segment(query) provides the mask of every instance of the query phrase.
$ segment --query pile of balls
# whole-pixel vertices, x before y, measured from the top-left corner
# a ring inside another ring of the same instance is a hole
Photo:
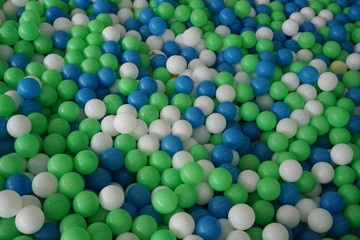
[[[357,240],[360,236],[360,0],[350,0],[126,0],[0,0],[0,240],[177,240],[258,240],[311,240],[326,239]]]

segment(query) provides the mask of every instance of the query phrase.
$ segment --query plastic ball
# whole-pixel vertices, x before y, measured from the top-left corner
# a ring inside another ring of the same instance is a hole
[[[308,224],[311,229],[316,232],[321,233],[327,232],[331,227],[333,223],[333,221],[332,217],[330,213],[324,209],[320,208],[315,208],[309,213],[307,221],[308,221]]]
[[[24,174],[14,174],[7,179],[5,183],[5,189],[10,190],[12,190],[16,192],[21,196],[25,195],[30,194],[32,190],[31,183],[31,179],[27,176]]]
[[[279,169],[279,173],[282,179],[288,182],[295,182],[300,179],[300,178],[302,175],[302,168],[299,162],[295,160],[289,159],[281,163]]]
[[[35,206],[26,206],[19,211],[16,216],[15,219],[16,228],[21,232],[25,234],[32,234],[38,231],[43,226],[45,218],[44,214],[41,209]]]
[[[346,144],[337,144],[332,148],[330,152],[331,160],[338,165],[345,165],[351,162],[353,158],[353,151],[351,147]]]
[[[298,210],[298,209],[291,205],[283,205],[277,210],[276,214],[276,218],[277,222],[285,225],[289,227],[289,228],[293,228],[297,226],[299,224],[300,220],[300,214]]]
[[[289,238],[289,234],[288,231],[285,226],[279,223],[271,223],[267,225],[266,225],[262,233],[262,238],[265,240],[273,240],[277,239],[280,240],[284,240]]]
[[[196,224],[195,231],[196,234],[205,239],[213,240],[214,239],[218,239],[221,233],[221,226],[218,220],[215,218],[211,216],[204,216],[199,219]]]
[[[52,174],[48,172],[44,172],[37,175],[36,175],[32,181],[32,190],[36,195],[40,197],[45,198],[56,192],[58,187],[58,181],[56,177]]]
[[[194,232],[195,228],[195,222],[193,218],[192,218],[190,214],[183,212],[178,212],[171,216],[170,220],[169,221],[169,230],[170,230],[174,233],[177,238],[185,238],[185,237],[190,235]]]
[[[323,184],[324,184],[328,183],[332,181],[334,177],[334,169],[329,163],[325,162],[316,162],[312,167],[311,171],[315,177],[317,182]]]
[[[99,194],[99,198],[100,204],[104,209],[110,211],[118,208],[121,207],[124,202],[125,197],[124,194],[123,190],[119,187],[114,185],[109,185],[101,190]]]
[[[38,96],[40,92],[41,87],[39,82],[35,79],[34,78],[26,77],[20,81],[17,87],[18,94],[23,98],[26,99],[32,99]]]
[[[12,190],[4,190],[0,192],[1,205],[0,203],[0,214],[2,218],[9,218],[14,216],[19,212],[23,205],[22,200],[19,194],[16,192]]]

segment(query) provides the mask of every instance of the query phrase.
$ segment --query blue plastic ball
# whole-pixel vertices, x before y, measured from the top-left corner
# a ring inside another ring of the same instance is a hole
[[[332,237],[335,238],[340,238],[349,232],[350,228],[350,226],[348,220],[343,216],[339,214],[336,214],[332,215],[333,220],[333,224],[331,228],[328,232],[327,234]]]
[[[269,15],[271,14],[271,10],[270,9],[267,5],[263,4],[261,4],[257,6],[256,7],[255,9],[257,14],[263,13]]]
[[[194,83],[192,79],[188,76],[186,75],[182,75],[178,77],[177,77],[174,83],[175,90],[179,93],[183,93],[187,94],[191,93],[194,87]]]
[[[209,240],[214,240],[218,239],[221,233],[221,227],[220,223],[215,217],[209,216],[205,216],[201,218],[200,218],[198,222],[196,223],[195,232],[196,234],[204,239]]]
[[[94,172],[86,176],[86,186],[90,188],[92,190],[96,192],[97,192],[101,191],[104,187],[108,186],[111,182],[111,174],[106,169],[102,168],[97,168]]]
[[[161,35],[164,33],[167,27],[167,24],[165,20],[159,17],[154,17],[148,22],[150,32],[154,35],[160,36]]]
[[[313,84],[318,81],[319,74],[316,68],[312,66],[304,66],[300,71],[298,75],[301,82],[307,84]]]
[[[232,149],[236,149],[240,148],[243,143],[244,139],[244,134],[239,129],[235,128],[230,128],[226,130],[225,130],[222,136],[222,140],[224,144]]]
[[[184,57],[188,64],[191,60],[198,58],[198,54],[195,48],[191,47],[186,47],[181,50],[181,54],[180,55]]]
[[[75,101],[80,107],[84,108],[85,104],[90,100],[96,98],[96,94],[92,89],[88,88],[82,88],[78,90],[75,96]]]
[[[240,49],[239,48],[235,46],[230,46],[232,47],[228,47],[224,52],[224,58],[226,62],[230,64],[234,64],[239,63],[242,57],[242,53]]]
[[[114,41],[107,41],[102,44],[101,49],[104,54],[107,53],[113,54],[114,56],[119,57],[121,53],[121,49],[120,44]]]
[[[141,25],[139,21],[133,18],[130,18],[125,21],[124,26],[126,30],[126,31],[130,31],[133,30],[138,31],[140,29]]]
[[[10,57],[9,62],[10,67],[16,68],[20,68],[21,70],[25,71],[26,66],[30,63],[30,61],[27,56],[21,53],[17,53],[19,54],[14,54],[14,55]]]
[[[125,201],[121,207],[121,209],[122,209],[128,212],[133,220],[138,216],[138,211],[137,207],[135,207],[132,203]]]
[[[110,7],[109,3],[105,0],[95,0],[92,5],[92,9],[94,13],[95,14],[97,15],[103,13],[108,13],[106,14],[110,13]]]
[[[340,195],[336,192],[327,192],[321,196],[320,203],[320,207],[323,208],[328,211],[332,214],[339,213],[343,210],[344,206],[344,201],[341,195]]]
[[[292,183],[285,182],[280,185],[281,189],[280,194],[277,200],[282,204],[284,205],[288,204],[291,205],[295,205],[300,199],[300,191],[296,185]]]
[[[245,135],[244,136],[244,140],[242,146],[238,149],[237,150],[237,151],[240,156],[250,153],[252,150],[252,143],[249,137]]]
[[[167,135],[161,142],[161,150],[166,152],[167,153],[171,156],[172,156],[177,152],[182,150],[183,148],[183,144],[181,140],[178,136],[174,135]]]
[[[143,25],[139,28],[138,32],[139,32],[141,36],[141,40],[145,42],[149,36],[150,37],[152,35],[149,29],[148,25]]]
[[[345,40],[347,33],[347,31],[345,27],[341,25],[337,25],[339,26],[335,26],[331,28],[330,29],[330,35],[329,35],[332,40],[340,42]]]
[[[254,78],[250,81],[250,86],[252,87],[253,91],[256,96],[260,96],[265,94],[269,91],[270,87],[270,83],[268,79],[264,77],[259,76]]]
[[[199,128],[204,123],[205,119],[204,113],[203,112],[200,108],[196,107],[191,107],[187,109],[184,114],[184,119],[190,123],[193,128]]]
[[[283,67],[288,65],[292,62],[293,58],[293,56],[290,50],[285,48],[281,48],[283,49],[279,49],[276,54],[276,62],[279,66]]]
[[[232,206],[231,202],[225,197],[223,196],[217,196],[213,198],[212,198],[208,204],[208,209],[211,214],[218,219],[223,218],[227,218],[228,214],[229,211]]]
[[[286,4],[285,3],[284,10],[284,14],[285,12],[286,16],[290,16],[291,14],[295,12],[299,12],[299,10],[300,10],[298,5],[296,3],[290,2]]]
[[[124,188],[128,187],[128,186],[134,182],[136,178],[135,173],[133,173],[127,170],[126,167],[123,167],[118,170],[119,171],[114,172],[113,177],[113,181],[117,182],[118,183]]]
[[[74,3],[76,7],[81,8],[86,8],[90,5],[91,1],[92,0],[74,0]]]
[[[2,139],[8,136],[7,125],[7,120],[4,118],[0,117],[0,139]]]
[[[108,88],[104,87],[98,87],[95,91],[96,95],[96,99],[97,98],[101,100],[103,100],[106,96],[110,94],[110,92]]]
[[[78,79],[82,73],[79,67],[74,64],[68,64],[64,66],[61,71],[61,76],[62,74],[63,79],[68,79],[72,80],[76,82],[78,81]]]
[[[231,149],[226,145],[218,145],[214,147],[211,152],[211,158],[212,162],[215,166],[216,167],[220,166],[222,164],[227,163],[231,163],[233,159],[233,153]]]
[[[291,109],[290,109],[289,105],[281,101],[274,103],[271,108],[270,111],[274,113],[278,121],[284,118],[288,118],[289,117],[291,113]]]
[[[316,164],[318,162],[325,162],[330,163],[331,161],[331,159],[329,151],[327,149],[319,147],[315,147],[317,148],[313,148],[310,154],[309,160],[311,164]]]
[[[97,89],[99,84],[98,85],[98,80],[96,76],[90,73],[85,73],[81,75],[80,76],[78,79],[78,86],[81,88],[88,88],[94,90],[96,90]]]
[[[210,0],[209,5],[210,10],[214,13],[218,13],[223,9],[225,8],[225,4],[223,0]]]
[[[360,20],[360,6],[359,4],[355,4],[353,5],[352,5],[349,9],[347,14],[350,19],[356,21]]]
[[[150,20],[155,17],[156,17],[156,15],[154,11],[152,10],[154,9],[148,8],[144,8],[140,11],[139,15],[139,19],[141,22],[142,23],[147,25],[148,23],[149,25]]]
[[[128,202],[132,204],[137,208],[139,209],[146,205],[150,202],[150,191],[144,186],[140,184],[135,184],[128,189],[126,193],[126,198]]]
[[[348,90],[345,96],[350,99],[354,102],[355,106],[359,106],[360,104],[360,88],[358,87],[356,88],[352,88]]]
[[[130,93],[127,99],[129,104],[133,106],[138,110],[145,105],[147,105],[149,101],[147,96],[144,92],[140,91],[135,91]]]
[[[258,56],[259,60],[262,61],[268,61],[272,63],[275,63],[275,56],[272,52],[268,51],[265,51],[261,52]]]
[[[356,134],[360,132],[360,116],[359,116],[355,114],[351,114],[350,117],[350,119],[347,125],[346,126],[346,127],[349,131],[351,134]]]
[[[140,66],[141,64],[141,57],[139,53],[133,50],[127,50],[122,54],[121,59],[123,63],[129,62],[133,63],[137,66]]]
[[[256,73],[257,75],[262,77],[269,78],[273,76],[274,72],[274,66],[273,62],[272,62],[268,60],[262,60],[264,61],[260,61],[256,66]]]
[[[248,138],[252,141],[254,141],[259,138],[262,132],[261,131],[258,127],[255,122],[244,122],[242,126],[242,131],[245,136],[250,137]]]
[[[267,144],[268,143],[262,142],[258,142],[260,143],[256,143],[253,147],[253,154],[259,158],[261,162],[262,161],[263,161],[271,159],[273,153],[272,152],[269,148]]]
[[[110,68],[106,67],[104,68],[102,68],[98,71],[97,76],[99,82],[101,86],[105,87],[109,87],[113,85],[115,83],[116,79],[116,74],[114,70]]]
[[[42,113],[42,109],[43,110],[41,105],[38,101],[34,100],[24,100],[19,106],[18,112],[23,115],[27,116],[31,114],[32,113]]]
[[[4,139],[0,139],[0,157],[1,157],[10,153],[11,153],[15,152],[14,147],[14,141],[15,140],[6,138]]]
[[[40,92],[41,88],[39,82],[33,78],[29,77],[26,77],[19,81],[19,82],[17,86],[17,91],[20,96],[25,99],[32,99],[38,96]]]
[[[150,96],[157,91],[157,82],[151,77],[145,77],[141,78],[138,84],[138,90],[145,93],[148,97]]]
[[[152,68],[155,69],[161,67],[166,67],[166,64],[168,57],[162,54],[157,54],[159,55],[156,55],[151,58],[151,62],[150,63]]]
[[[284,47],[289,49],[290,50],[294,52],[298,52],[300,49],[297,42],[295,40],[289,39],[291,40],[286,40],[284,43]]]
[[[237,109],[235,105],[231,102],[225,101],[226,102],[222,102],[217,106],[216,111],[218,113],[222,114],[225,118],[228,122],[229,121],[235,118],[237,111]]]
[[[32,182],[30,178],[24,174],[15,174],[13,175],[12,175],[8,178],[7,179],[5,183],[5,189],[10,190],[12,190],[16,192],[21,196],[31,194],[32,192]]]
[[[220,23],[226,26],[230,26],[231,25],[235,22],[236,18],[236,16],[234,10],[231,8],[223,8],[219,13],[219,17]]]
[[[236,183],[237,182],[237,178],[240,172],[240,169],[238,167],[228,163],[224,163],[226,164],[222,164],[218,167],[224,168],[231,174],[232,178],[232,183]]]
[[[123,153],[119,150],[115,148],[107,148],[101,155],[100,160],[103,168],[104,168],[109,171],[116,171],[120,169],[123,165],[124,161],[124,157]]]
[[[56,240],[60,238],[60,234],[59,229],[57,225],[53,223],[46,223],[48,222],[44,223],[40,230],[32,235],[34,239],[35,240]]]
[[[197,95],[200,96],[207,96],[211,98],[215,96],[216,92],[216,87],[215,83],[214,83],[210,81],[206,80],[199,83],[196,90],[197,90]]]
[[[172,41],[167,41],[162,47],[162,51],[169,57],[173,55],[179,55],[181,52],[179,45],[176,42]]]
[[[70,34],[69,34],[66,32],[61,30],[59,31],[55,31],[51,37],[54,47],[61,49],[66,49],[67,43],[70,39]]]
[[[194,220],[196,224],[202,217],[207,216],[211,216],[210,212],[203,208],[202,207],[202,206],[195,205],[194,207],[193,207],[189,210],[190,214]]]
[[[323,239],[321,235],[320,234],[310,230],[306,230],[308,231],[303,232],[300,237],[300,240],[321,240]]]
[[[46,8],[45,16],[48,21],[48,22],[52,24],[57,18],[64,17],[65,15],[65,14],[61,8],[56,6],[52,6],[47,9]]]

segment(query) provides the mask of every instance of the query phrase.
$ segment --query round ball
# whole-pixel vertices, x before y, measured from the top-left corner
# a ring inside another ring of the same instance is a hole
[[[230,222],[230,223],[235,229],[242,230],[246,230],[250,228],[254,224],[255,220],[255,215],[254,211],[249,205],[245,204],[235,204],[230,210],[228,214],[228,218]]]

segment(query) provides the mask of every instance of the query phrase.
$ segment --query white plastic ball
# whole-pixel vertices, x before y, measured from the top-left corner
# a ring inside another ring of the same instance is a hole
[[[229,234],[230,233],[235,230],[231,225],[228,219],[226,218],[223,218],[219,219],[219,222],[221,226],[221,233],[219,238],[217,239],[222,240],[226,240],[226,239]]]
[[[230,102],[234,101],[236,93],[235,94],[235,89],[231,86],[227,84],[222,84],[224,85],[219,86],[216,91],[216,98],[220,103],[223,102]]]
[[[201,31],[199,28],[195,27],[191,27],[189,28],[183,32],[182,39],[183,43],[187,46],[191,47],[195,47],[200,41],[201,37]]]
[[[327,9],[323,9],[318,13],[319,14],[317,15],[321,17],[327,21],[329,21],[333,19],[334,17],[333,13],[331,13],[333,12]]]
[[[127,8],[118,8],[120,9],[117,14],[117,15],[119,18],[121,24],[124,25],[124,24],[129,18],[133,18],[133,11],[132,13],[131,9]]]
[[[1,54],[0,59],[2,59],[6,61],[7,62],[8,62],[10,58],[14,55],[14,51],[11,47],[4,44],[0,44],[0,50]]]
[[[58,181],[56,177],[52,174],[48,172],[42,172],[35,176],[32,182],[32,190],[36,196],[43,198],[46,198],[52,194],[56,193],[58,186]]]
[[[183,239],[184,238],[189,235],[193,233],[195,229],[195,222],[191,215],[185,212],[178,212],[171,216],[170,220],[169,221],[169,230],[173,232],[177,238]]]
[[[316,28],[316,30],[318,30],[326,26],[327,21],[323,18],[319,16],[314,16],[316,17],[312,18],[310,22],[314,24]]]
[[[11,117],[10,118],[7,122],[7,125],[6,125],[8,133],[13,137],[16,138],[24,134],[26,134],[30,133],[31,129],[31,123],[29,119],[26,116],[18,114]]]
[[[161,81],[159,80],[155,80],[157,84],[157,92],[164,93],[166,92],[166,88],[165,84]]]
[[[5,91],[5,95],[7,95],[11,97],[14,100],[15,104],[15,110],[17,111],[20,105],[24,100],[18,93],[18,92],[14,90],[10,90],[6,92]]]
[[[118,135],[118,131],[116,131],[116,130],[113,123],[114,123],[115,115],[107,115],[109,116],[105,116],[101,121],[101,131],[106,133],[113,137]]]
[[[136,10],[142,8],[147,8],[149,5],[147,1],[145,0],[134,0],[132,6],[134,10]]]
[[[85,14],[86,16],[86,11],[84,9],[78,8],[74,8],[76,9],[71,10],[70,16],[73,17],[75,15],[80,13],[81,14]]]
[[[288,240],[289,238],[289,234],[286,228],[282,224],[278,223],[271,223],[267,225],[266,225],[264,229],[263,228],[262,236],[263,240]]]
[[[116,239],[117,240],[139,240],[139,239],[136,234],[129,232],[125,232],[127,233],[123,233],[119,235]]]
[[[193,132],[192,137],[196,140],[197,140],[199,144],[203,144],[208,143],[211,137],[211,133],[207,130],[206,126],[203,125],[197,128],[193,129]]]
[[[265,95],[257,96],[255,100],[255,101],[258,105],[260,110],[263,111],[265,111],[270,110],[274,103],[274,99],[268,94],[263,94]]]
[[[199,55],[199,59],[202,60],[207,67],[210,67],[214,65],[216,61],[216,55],[213,51],[206,49],[202,51],[201,51]]]
[[[332,181],[334,177],[335,171],[334,173],[334,169],[329,163],[325,162],[317,162],[319,163],[315,163],[312,167],[311,172],[314,176],[317,182],[321,184],[326,184]]]
[[[295,73],[289,72],[287,73],[286,73],[282,76],[281,81],[285,83],[288,87],[289,91],[295,91],[298,87],[300,85],[300,81],[298,76]]]
[[[4,191],[0,191],[0,217],[3,218],[9,218],[15,216],[19,211],[22,207],[22,199],[18,193],[12,190],[2,190]]]
[[[175,153],[172,158],[172,167],[176,169],[181,170],[181,169],[185,164],[190,162],[194,162],[194,158],[193,157],[189,152],[185,151],[179,151]]]
[[[120,36],[125,36],[127,32],[124,26],[119,23],[115,24],[112,25],[120,32]],[[120,22],[119,18],[118,21]]]
[[[91,148],[95,153],[100,154],[107,149],[112,147],[113,145],[113,140],[111,136],[108,133],[104,132],[97,132],[91,139],[91,143],[90,141]]]
[[[138,149],[142,150],[144,152],[149,156],[154,152],[160,149],[160,144],[158,139],[156,136],[149,134],[147,134],[142,136],[138,139],[137,145]]]
[[[46,154],[40,153],[27,160],[27,170],[31,173],[35,175],[36,175],[42,172],[47,172],[47,166],[49,158]]]
[[[283,118],[277,123],[276,130],[278,132],[284,133],[289,139],[295,136],[297,132],[297,124],[295,120],[291,118]]]
[[[310,100],[314,100],[315,99],[317,95],[317,91],[316,91],[315,87],[309,84],[302,84],[297,88],[296,92],[302,96],[305,101],[306,102]]]
[[[203,159],[196,162],[202,167],[204,174],[203,180],[206,181],[208,180],[208,177],[211,171],[215,168],[214,164],[210,161],[205,159]]]
[[[161,141],[166,136],[171,134],[171,127],[168,121],[167,121],[163,119],[157,119],[150,123],[149,128],[149,134],[151,134],[155,136]]]
[[[306,49],[303,49],[299,50],[296,54],[298,62],[299,61],[311,61],[313,58],[313,54],[310,50]]]
[[[117,15],[113,13],[109,13],[110,18],[111,17],[113,25],[114,24],[119,24],[120,22],[120,21]]]
[[[215,29],[215,31],[214,32],[218,34],[223,38],[224,38],[231,34],[231,30],[229,29],[230,28],[224,25],[218,25]]]
[[[250,74],[247,73],[243,71],[240,71],[236,73],[234,77],[235,83],[238,84],[243,83],[250,84],[251,78]]]
[[[300,214],[297,208],[291,205],[281,205],[276,212],[276,221],[279,223],[287,225],[289,228],[293,228],[297,226],[299,224],[300,220]]]
[[[302,24],[305,22],[305,18],[303,14],[299,12],[296,12],[292,13],[289,17],[289,19],[295,20],[299,24],[301,25]]]
[[[316,201],[318,201],[317,198],[321,195],[322,189],[322,185],[320,183],[316,183],[314,188],[309,192],[304,195],[307,197],[309,197]],[[320,205],[320,203],[321,202],[317,202],[317,205]],[[318,200],[320,201],[320,199]]]
[[[70,34],[70,31],[73,25],[73,23],[68,19],[64,17],[59,17],[58,19],[57,17],[53,24],[55,31],[64,31]]]
[[[102,32],[102,36],[105,42],[106,41],[113,41],[117,42],[119,41],[121,37],[120,32],[115,28],[117,27],[109,26],[105,28],[104,29]]]
[[[163,41],[163,42],[174,41],[175,37],[175,36],[174,32],[169,29],[166,29],[164,33],[160,36]]]
[[[347,56],[346,61],[345,61],[347,66],[349,70],[360,70],[360,53],[351,53],[351,54]]]
[[[266,27],[262,27],[258,29],[255,34],[256,34],[257,41],[258,40],[263,39],[267,39],[272,40],[273,38],[273,34],[274,36],[273,32],[270,28]]]
[[[310,228],[312,230],[318,233],[324,233],[328,231],[329,231],[333,224],[333,220],[331,214],[326,210],[322,208],[317,208],[315,209],[314,209],[309,213],[307,221]]]
[[[24,7],[28,1],[29,0],[11,0],[12,4],[18,7]]]
[[[133,114],[132,114],[128,112],[121,112],[117,114],[114,120],[114,127],[119,133],[126,134],[131,133],[136,127],[136,119]]]
[[[228,218],[231,224],[235,229],[242,230],[246,230],[250,228],[251,228],[255,221],[255,215],[254,211],[249,205],[240,203],[235,205],[231,207],[228,214]]]
[[[299,27],[299,23],[297,21],[290,19],[288,19],[284,21],[282,25],[282,31],[283,31],[285,35],[290,36],[294,36],[297,32],[298,34]]]
[[[240,240],[238,239],[245,240],[251,240],[250,236],[244,231],[242,230],[235,230],[231,232],[230,232],[227,237],[226,240]]]
[[[319,88],[323,91],[330,91],[334,90],[337,86],[338,82],[338,78],[337,77],[334,73],[330,72],[324,72],[319,76],[317,84],[318,84]]]
[[[148,128],[147,124],[144,121],[140,119],[136,119],[136,127],[130,134],[137,140],[139,140],[139,138],[148,133]]]
[[[85,105],[84,109],[85,113],[88,118],[100,119],[104,117],[106,113],[106,106],[104,102],[99,99],[90,99]]]
[[[335,164],[340,165],[345,165],[349,164],[352,160],[354,156],[353,150],[352,149],[349,145],[342,143],[338,144],[337,144],[331,149],[330,153],[331,159]]]
[[[243,186],[244,186],[248,193],[251,193],[256,191],[258,182],[260,181],[260,177],[259,176],[255,171],[251,170],[243,170],[245,171],[241,171],[237,178],[237,183]]]
[[[206,118],[206,122],[205,124],[207,129],[210,133],[217,134],[223,132],[226,127],[226,120],[224,116],[218,113],[212,113]]]
[[[181,116],[180,110],[176,107],[171,105],[167,105],[161,110],[160,114],[160,118],[165,120],[171,125],[175,122],[179,120],[180,120]]]
[[[122,105],[117,109],[117,113],[115,114],[118,114],[124,112],[130,113],[132,115],[136,118],[137,116],[137,111],[135,107],[129,104],[124,104]]]
[[[172,74],[173,74],[177,75],[181,73],[185,70],[187,66],[187,62],[186,62],[185,58],[179,55],[173,55],[167,59],[166,66],[167,70]]]
[[[204,205],[209,203],[209,201],[213,198],[214,194],[214,191],[207,182],[203,181],[195,187],[197,194],[197,199],[196,204],[200,205]]]
[[[309,124],[310,120],[310,116],[308,112],[303,109],[296,109],[290,114],[290,118],[295,120],[298,126],[299,127],[304,126]]]
[[[213,112],[215,105],[213,101],[210,97],[206,96],[201,96],[197,98],[196,98],[193,105],[196,107],[200,108],[203,112],[205,116],[207,116]]]
[[[195,68],[194,67],[193,75],[192,77],[195,82],[199,83],[203,81],[210,80],[213,78],[212,73],[209,69],[208,67],[204,66],[199,66]]]
[[[313,200],[309,198],[303,198],[298,201],[295,206],[298,210],[300,214],[300,218],[301,222],[302,222],[306,223],[308,218],[309,213],[314,209],[319,207],[318,206],[317,203]]]
[[[130,62],[126,62],[121,65],[119,69],[119,73],[121,78],[127,77],[131,77],[135,79],[138,77],[139,72],[138,68],[135,64]]]
[[[184,141],[188,140],[191,136],[193,132],[193,129],[191,125],[188,121],[184,120],[178,120],[172,124],[172,134],[177,136],[183,141]]]
[[[321,74],[325,72],[326,72],[327,68],[327,66],[325,62],[321,59],[314,59],[310,61],[309,66],[311,66],[317,69],[319,74]]]
[[[71,19],[71,21],[74,25],[78,25],[85,26],[89,23],[89,17],[82,13],[78,13],[74,15],[73,15]]]
[[[183,240],[205,240],[203,238],[197,235],[190,235],[186,236]]]
[[[45,219],[44,213],[43,213],[41,209],[33,205],[29,206],[27,206],[21,209],[18,213],[15,218],[15,224],[17,229],[21,232],[25,234],[32,234],[38,231],[43,226]]]
[[[14,16],[16,16],[17,10],[18,12],[19,7],[15,6],[11,1],[5,1],[5,2],[2,7],[3,13],[6,14],[10,14]]]
[[[46,69],[51,69],[56,70],[60,72],[62,72],[61,71],[65,64],[65,62],[64,60],[60,55],[52,53],[52,54],[47,55],[44,59],[44,61],[43,63]]]
[[[304,104],[304,110],[308,112],[310,116],[310,117],[319,116],[317,115],[322,115],[324,111],[324,107],[322,103],[320,101],[316,100],[310,100]]]
[[[292,159],[289,159],[282,162],[279,167],[279,173],[282,179],[288,182],[295,182],[301,178],[302,174],[302,168],[301,164],[297,161]]]
[[[194,70],[199,67],[206,67],[206,70],[207,68],[209,73],[210,73],[210,69],[209,69],[205,66],[204,62],[199,59],[195,58],[196,59],[193,59],[189,62],[188,67],[188,69]],[[202,69],[205,70],[205,68]]]
[[[40,201],[36,196],[32,195],[24,195],[21,197],[22,201],[22,207],[30,206],[32,205],[37,207],[42,208],[42,205]]]
[[[123,204],[125,199],[124,190],[119,187],[115,185],[108,185],[101,190],[99,194],[99,199],[101,207],[108,211],[111,211],[115,209],[120,208]]]
[[[195,145],[199,144],[197,140],[191,137],[190,138],[183,142],[183,150],[188,151],[189,151],[190,148]]]

